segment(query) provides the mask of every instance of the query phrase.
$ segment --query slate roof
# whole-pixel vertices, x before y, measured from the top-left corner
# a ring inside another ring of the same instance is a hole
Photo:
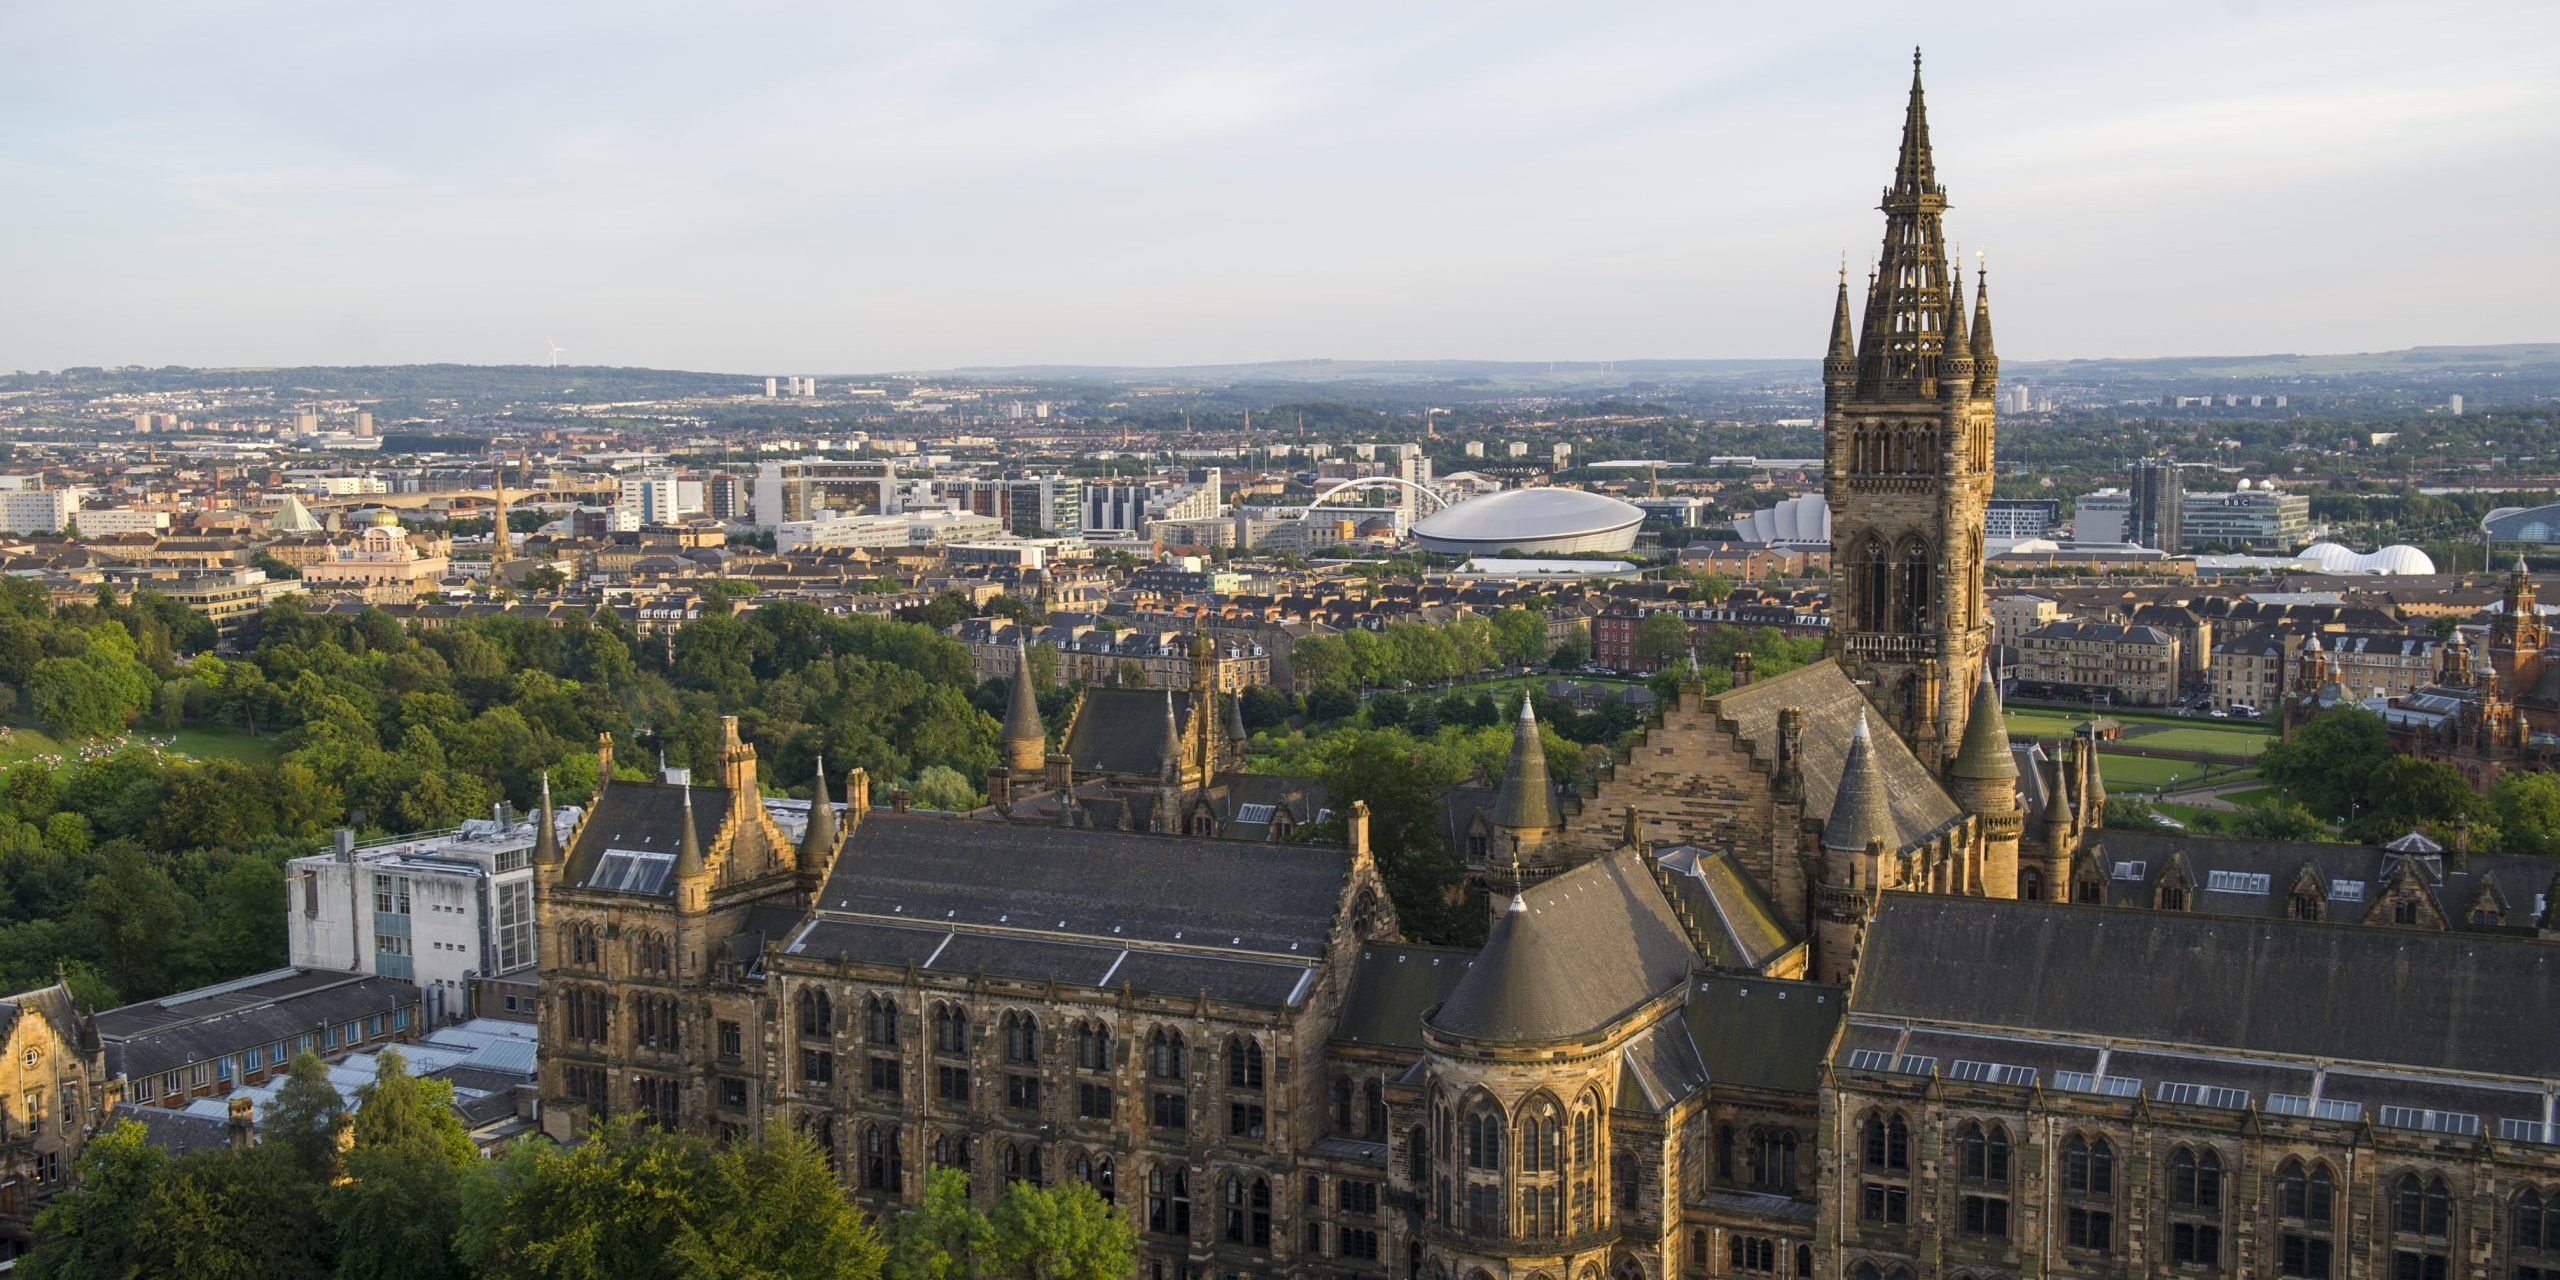
[[[1363,948],[1354,964],[1348,994],[1333,1037],[1336,1042],[1419,1052],[1422,1048],[1422,1026],[1425,1013],[1442,1002],[1475,961],[1475,952],[1467,949],[1424,945],[1377,943]]]
[[[80,1014],[67,988],[58,983],[0,1000],[0,1038],[4,1038],[13,1030],[19,1018],[29,1013],[44,1017],[64,1043],[76,1046],[82,1044],[82,1022]]]
[[[1530,887],[1518,907],[1500,916],[1474,965],[1429,1020],[1442,1031],[1471,1039],[1519,1043],[1565,1039],[1598,1030],[1684,980],[1699,958],[1638,850],[1619,851]]]
[[[1868,708],[1867,700],[1834,661],[1827,659],[1715,696],[1710,702],[1719,718],[1730,722],[1757,760],[1774,765],[1779,709],[1789,705],[1805,711],[1801,764],[1808,818],[1822,820],[1829,816],[1860,713]],[[1961,811],[1896,733],[1873,733],[1874,759],[1885,781],[1888,806],[1900,842],[1889,850],[1895,853],[1918,844],[1961,820]]]
[[[2455,930],[2531,933],[2544,907],[2557,863],[2546,856],[2473,854],[2452,860],[2438,854],[2406,856],[2373,846],[2322,842],[2257,840],[2109,829],[2101,833],[2086,855],[2105,876],[2105,897],[2109,905],[2151,907],[2156,890],[2180,860],[2192,887],[2187,908],[2201,913],[2290,919],[2291,894],[2306,872],[2322,889],[2324,919],[2348,924],[2367,920],[2394,872],[2420,873]],[[2484,891],[2500,901],[2504,919],[2496,926],[2472,926],[2468,915]],[[2264,890],[2256,888],[2253,876],[2265,876]]]
[[[335,1024],[420,1004],[418,988],[390,978],[340,971],[288,969],[101,1012],[93,1016],[100,1035],[117,1059],[116,1069],[129,1076],[154,1074],[297,1036],[326,1023]]]
[[[1084,692],[1064,747],[1077,772],[1156,776],[1162,771],[1166,689],[1115,689],[1095,687]],[[1175,724],[1188,727],[1191,710],[1189,690],[1171,690]]]
[[[1753,971],[1801,943],[1753,877],[1729,851],[1710,851],[1690,844],[1658,848],[1654,853],[1692,927],[1692,938],[1709,963],[1728,970]]]
[[[604,787],[567,853],[566,884],[585,886],[603,853],[609,849],[677,854],[681,842],[686,785],[661,782],[616,780]],[[694,827],[699,847],[708,853],[730,804],[726,789],[692,786]],[[672,896],[671,880],[661,880],[655,896]]]
[[[1847,989],[1822,984],[1762,978],[1702,975],[1692,980],[1683,1011],[1683,1021],[1711,1082],[1729,1086],[1810,1095],[1817,1090],[1822,1060],[1848,1007]]]
[[[2560,946],[2480,935],[2112,909],[2052,903],[1887,892],[1883,895],[1861,949],[1851,1013],[2224,1050],[2540,1079],[2560,1076]]]
[[[1203,993],[1220,1000],[1273,1007],[1294,1006],[1311,986],[1316,960],[1246,954],[1215,955],[1157,945],[1073,938],[1054,934],[1044,938],[965,928],[900,924],[875,919],[820,917],[804,928],[781,949],[791,956],[945,973],[969,974],[1106,989],[1127,986],[1141,992],[1187,999]]]
[[[135,1121],[143,1126],[147,1143],[174,1156],[224,1148],[230,1144],[230,1126],[227,1119],[201,1115],[156,1106],[126,1103],[118,1106],[113,1113],[113,1119]]]
[[[1115,943],[1176,942],[1232,950],[1315,956],[1328,933],[1350,868],[1350,853],[1337,847],[1201,839],[897,814],[875,809],[861,818],[819,899],[821,915],[912,921],[938,929],[950,926],[1000,926]]]

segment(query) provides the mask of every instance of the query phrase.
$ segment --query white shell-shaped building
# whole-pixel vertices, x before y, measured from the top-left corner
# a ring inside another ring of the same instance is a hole
[[[1414,540],[1427,551],[1454,554],[1489,554],[1510,550],[1532,555],[1589,552],[1622,552],[1632,548],[1645,515],[1639,507],[1606,495],[1571,488],[1535,487],[1500,492],[1458,503],[1422,519],[1412,529]]]
[[[2369,554],[2355,552],[2337,544],[2324,541],[2308,546],[2298,553],[2298,558],[2315,563],[2321,573],[2348,575],[2378,574],[2387,575],[2425,575],[2437,573],[2437,569],[2429,556],[2418,548],[2404,544],[2391,545]]]
[[[1787,499],[1773,508],[1739,517],[1735,525],[1738,539],[1748,545],[1827,545],[1831,538],[1831,515],[1825,496],[1818,491]]]

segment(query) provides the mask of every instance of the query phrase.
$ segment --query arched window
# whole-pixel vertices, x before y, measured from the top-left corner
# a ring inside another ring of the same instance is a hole
[[[1800,1244],[1796,1245],[1794,1270],[1792,1274],[1800,1280],[1810,1280],[1813,1274],[1813,1257],[1810,1245]]]
[[[1108,1071],[1110,1064],[1109,1029],[1099,1022],[1088,1020],[1078,1023],[1076,1031],[1077,1045],[1077,1065],[1080,1070],[1091,1073]]]
[[[2040,869],[2033,867],[2025,867],[2020,870],[2019,897],[2024,900],[2039,901],[2044,900],[2046,896],[2045,877]]]
[[[942,1002],[934,1006],[934,1047],[938,1054],[966,1056],[969,1046],[968,1014],[956,1003]]]
[[[1169,1028],[1159,1027],[1151,1033],[1149,1041],[1149,1073],[1155,1080],[1178,1081],[1186,1077],[1186,1060],[1184,1039],[1180,1032]]]
[[[969,1140],[964,1134],[947,1132],[937,1135],[934,1139],[933,1162],[935,1166],[955,1169],[966,1173],[971,1166]]]
[[[1600,1147],[1598,1133],[1598,1100],[1587,1093],[1576,1105],[1573,1120],[1574,1125],[1569,1168],[1572,1227],[1574,1234],[1579,1235],[1594,1229],[1597,1211],[1598,1154]]]
[[[2318,894],[2305,890],[2294,893],[2289,900],[2288,913],[2293,919],[2316,922],[2323,918],[2325,903]]]
[[[1642,1208],[1643,1199],[1639,1168],[1632,1154],[1624,1150],[1613,1154],[1610,1173],[1616,1208],[1623,1212],[1636,1212]]]
[[[2394,1181],[2391,1244],[2391,1273],[2395,1279],[2442,1280],[2450,1272],[2450,1228],[2451,1204],[2448,1186],[2442,1176],[2405,1173]]]
[[[2188,895],[2184,884],[2168,883],[2158,888],[2157,899],[2158,909],[2166,911],[2183,911],[2187,909]]]
[[[1872,1262],[1860,1262],[1850,1273],[1853,1280],[1883,1280],[1882,1274],[1878,1267]]]
[[[2336,1248],[2334,1212],[2333,1177],[2326,1165],[2287,1160],[2279,1169],[2277,1177],[2277,1216],[2278,1274],[2307,1280],[2330,1280]]]
[[[893,998],[884,994],[874,994],[868,999],[866,1020],[867,1038],[875,1046],[895,1046],[898,1042],[898,1008]]]
[[[2170,1255],[2173,1262],[2183,1265],[2218,1268],[2222,1263],[2224,1170],[2221,1157],[2215,1148],[2180,1145],[2172,1151],[2170,1161]]]
[[[1362,1085],[1365,1117],[1362,1135],[1366,1140],[1384,1142],[1387,1134],[1388,1113],[1383,1098],[1382,1085],[1376,1077],[1365,1079]]]
[[[1869,1169],[1907,1171],[1909,1167],[1909,1128],[1903,1117],[1898,1113],[1870,1113],[1862,1123],[1861,1135],[1865,1164]]]
[[[1956,1147],[1959,1182],[1963,1184],[1959,1207],[1959,1227],[1964,1235],[1990,1239],[2007,1239],[2012,1205],[2007,1193],[2011,1145],[2004,1126],[1967,1121],[1958,1130]]]
[[[1148,1174],[1148,1231],[1179,1236],[1189,1236],[1191,1208],[1187,1169],[1178,1164],[1160,1163],[1151,1167]]]
[[[2069,1248],[2110,1255],[2115,1248],[2113,1167],[2114,1155],[2111,1144],[2103,1137],[2092,1140],[2075,1134],[2064,1143],[2064,1242]]]
[[[1715,1176],[1720,1180],[1731,1181],[1736,1177],[1735,1149],[1736,1145],[1735,1132],[1730,1124],[1716,1126],[1713,1140]]]
[[[1264,1054],[1258,1042],[1250,1036],[1229,1036],[1225,1048],[1227,1063],[1228,1085],[1231,1090],[1261,1092],[1264,1087]]]
[[[1036,1186],[1042,1185],[1044,1180],[1044,1163],[1042,1149],[1035,1143],[1020,1144],[1008,1142],[1001,1145],[1000,1156],[1004,1179],[1009,1183],[1021,1182]]]
[[[898,1193],[902,1184],[902,1166],[901,1135],[895,1127],[876,1124],[865,1126],[862,1138],[862,1186],[867,1190],[888,1193]]]
[[[1754,1129],[1752,1136],[1752,1184],[1758,1189],[1780,1194],[1793,1194],[1798,1182],[1796,1165],[1800,1140],[1793,1129],[1771,1126]]]
[[[1417,1126],[1407,1130],[1408,1180],[1417,1188],[1426,1186],[1429,1181],[1431,1158],[1428,1136],[1424,1128]]]
[[[822,1037],[832,1034],[832,1003],[824,990],[814,987],[802,987],[798,997],[799,1030],[803,1036]]]
[[[1901,559],[1900,582],[1901,624],[1897,629],[1907,634],[1925,634],[1934,630],[1930,619],[1933,602],[1933,569],[1927,547],[1915,540],[1904,547]]]
[[[2548,1191],[2529,1188],[2517,1194],[2514,1204],[2512,1237],[2518,1263],[2514,1280],[2560,1280],[2560,1190]]]
[[[1088,1155],[1080,1159],[1077,1173],[1080,1180],[1093,1187],[1100,1198],[1106,1203],[1116,1204],[1116,1170],[1112,1158],[1107,1155],[1096,1158]]]
[[[1872,631],[1888,631],[1890,620],[1888,598],[1891,577],[1882,543],[1871,536],[1857,565],[1858,580],[1855,584],[1859,606],[1858,625]]]
[[[1037,1023],[1030,1014],[1019,1011],[1007,1011],[1000,1021],[1004,1044],[1004,1061],[1009,1064],[1024,1066],[1037,1065],[1039,1058],[1039,1037]]]
[[[1505,1121],[1497,1105],[1491,1098],[1479,1096],[1470,1106],[1462,1118],[1461,1125],[1466,1164],[1469,1168],[1498,1171],[1502,1169],[1502,1155]]]
[[[1227,1177],[1222,1188],[1223,1214],[1223,1237],[1227,1242],[1266,1249],[1270,1242],[1271,1214],[1271,1197],[1268,1181],[1259,1177],[1249,1178],[1239,1175]]]

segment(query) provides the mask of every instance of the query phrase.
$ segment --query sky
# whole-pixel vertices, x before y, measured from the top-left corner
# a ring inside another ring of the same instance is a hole
[[[1987,255],[2005,358],[2372,351],[2415,345],[2559,340],[2560,3],[1852,4],[1297,2],[783,4],[560,0],[425,4],[13,0],[0,27],[0,370],[127,364],[541,363],[556,342],[564,363],[827,374],[1033,363],[1171,365],[1293,359],[1818,358],[1840,261],[1857,271],[1875,251],[1915,43],[1921,44],[1949,238]]]

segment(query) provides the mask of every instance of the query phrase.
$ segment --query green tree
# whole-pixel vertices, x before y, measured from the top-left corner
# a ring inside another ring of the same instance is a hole
[[[678,1234],[671,1252],[677,1275],[688,1280],[869,1280],[880,1275],[885,1253],[880,1237],[861,1210],[845,1198],[821,1148],[811,1138],[788,1126],[776,1126],[759,1140],[733,1142],[714,1155],[698,1213]]]
[[[1011,1183],[989,1216],[992,1239],[986,1251],[995,1275],[1032,1280],[1121,1280],[1137,1271],[1135,1238],[1125,1215],[1103,1200],[1089,1184],[1072,1180],[1055,1187],[1042,1187],[1023,1182]]]
[[[2394,755],[2365,780],[2365,798],[2351,805],[2354,833],[2363,839],[2380,839],[2415,828],[2435,828],[2450,835],[2449,828],[2470,822],[2486,808],[2464,775],[2449,762]]]
[[[352,1136],[356,1150],[394,1153],[408,1160],[440,1162],[460,1169],[476,1158],[476,1148],[453,1106],[453,1087],[450,1081],[411,1075],[404,1054],[387,1047],[376,1056],[376,1079],[358,1088],[358,1105],[353,1117]]]
[[[1686,655],[1691,646],[1691,635],[1686,619],[1677,611],[1663,610],[1648,614],[1638,628],[1635,643],[1635,652],[1640,661],[1650,665],[1664,665]]]
[[[150,1144],[141,1124],[124,1119],[91,1139],[77,1161],[77,1180],[71,1189],[53,1199],[33,1224],[39,1247],[19,1265],[20,1272],[34,1280],[85,1280],[134,1274],[133,1246],[140,1218],[170,1160],[164,1152]]]
[[[488,1179],[466,1187],[463,1228],[457,1233],[464,1262],[486,1280],[673,1280],[673,1250],[703,1205],[711,1175],[709,1151],[699,1140],[621,1124],[598,1124],[583,1143],[564,1148],[529,1146],[510,1156]]]
[[[330,1234],[319,1214],[323,1184],[305,1177],[288,1153],[268,1146],[200,1152],[178,1160],[156,1181],[136,1224],[130,1253],[135,1277],[188,1277],[192,1280],[321,1280],[334,1272],[329,1250]]]
[[[2328,835],[2328,827],[2302,805],[2270,797],[2265,803],[2241,806],[2228,820],[2227,829],[2232,836],[2257,840],[2296,841],[2318,840]]]
[[[933,764],[921,770],[911,791],[912,802],[919,808],[963,813],[979,804],[978,792],[964,775],[945,765]]]
[[[2494,784],[2487,803],[2499,832],[2499,849],[2503,852],[2547,856],[2560,855],[2560,774],[2536,771],[2505,774]]]
[[[1508,665],[1520,666],[1535,665],[1548,653],[1546,620],[1542,613],[1512,606],[1496,613],[1491,620],[1494,648],[1500,661]]]
[[[992,1225],[970,1200],[968,1173],[940,1166],[929,1171],[923,1200],[901,1212],[890,1224],[883,1280],[975,1280],[983,1274],[984,1261],[993,1239]]]
[[[108,685],[91,666],[77,659],[57,657],[38,661],[26,684],[34,713],[59,734],[71,738],[97,737],[120,731],[126,723],[122,709]]]
[[[2259,759],[2264,776],[2310,810],[2323,817],[2340,818],[2365,799],[2370,780],[2392,757],[2387,728],[2380,715],[2358,706],[2341,706],[2317,715],[2295,731],[2289,740],[2269,746]]]
[[[301,1176],[317,1181],[333,1177],[337,1167],[336,1127],[345,1112],[342,1098],[328,1077],[328,1069],[312,1050],[304,1049],[291,1061],[286,1079],[260,1123],[261,1149],[277,1151]]]

